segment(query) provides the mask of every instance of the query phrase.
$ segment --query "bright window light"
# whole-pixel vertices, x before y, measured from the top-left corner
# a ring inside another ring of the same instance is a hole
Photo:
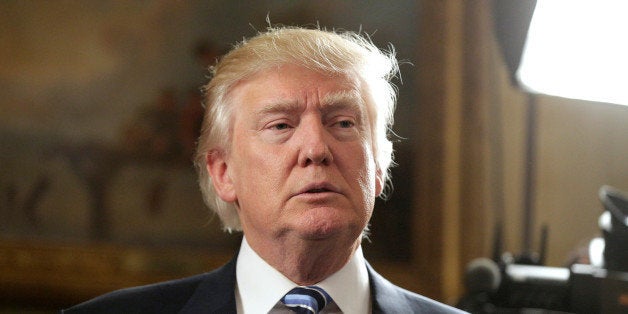
[[[572,98],[628,105],[628,0],[538,0],[530,26],[521,64],[517,74],[520,83],[532,92]]]

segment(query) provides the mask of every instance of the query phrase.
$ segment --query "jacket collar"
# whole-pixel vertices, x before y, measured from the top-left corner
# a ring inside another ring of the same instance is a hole
[[[403,313],[412,308],[411,306],[399,292],[394,285],[376,272],[368,262],[366,263],[369,274],[372,300],[372,314],[381,313]]]
[[[237,255],[232,260],[225,265],[207,274],[205,279],[201,282],[180,313],[182,314],[193,313],[229,313],[236,314],[235,290],[236,280],[236,267]],[[367,261],[366,264],[369,275],[372,299],[372,313],[396,313],[406,311],[410,306],[394,285],[377,273]]]
[[[185,306],[180,312],[181,314],[190,313],[219,313],[236,314],[235,289],[236,279],[236,264],[237,256],[225,265],[207,274],[207,277],[199,284],[194,293],[190,298]]]

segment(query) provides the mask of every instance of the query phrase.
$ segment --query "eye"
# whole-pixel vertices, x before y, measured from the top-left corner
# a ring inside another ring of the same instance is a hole
[[[291,127],[290,126],[288,123],[276,123],[274,124],[269,126],[270,129],[281,130],[285,130]]]
[[[355,124],[353,121],[347,120],[343,120],[338,122],[337,121],[337,125],[342,128],[350,128],[356,125]]]
[[[344,129],[354,128],[356,126],[356,122],[353,119],[344,117],[338,119],[330,125],[333,127]]]
[[[291,122],[284,119],[280,119],[282,120],[270,122],[266,125],[265,129],[272,131],[286,131],[293,128],[293,126]]]

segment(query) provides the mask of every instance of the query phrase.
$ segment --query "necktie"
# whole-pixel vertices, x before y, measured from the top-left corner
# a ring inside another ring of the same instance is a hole
[[[315,286],[304,286],[300,287],[297,287],[288,292],[281,300],[286,306],[290,308],[293,312],[301,314],[318,314],[332,299],[322,288]]]

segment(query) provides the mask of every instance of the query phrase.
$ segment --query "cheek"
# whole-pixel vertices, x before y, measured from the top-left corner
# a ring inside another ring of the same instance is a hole
[[[356,182],[357,184],[356,188],[358,188],[365,203],[369,208],[374,204],[374,200],[378,189],[376,180],[377,174],[375,162],[369,145],[363,145],[358,149],[350,151],[347,155],[349,158],[344,166],[352,170],[346,175],[346,179],[350,182]]]
[[[371,190],[376,188],[377,168],[372,147],[371,148],[370,142],[366,141],[364,143],[364,148],[362,152],[363,156],[363,160],[365,167],[365,175]]]
[[[262,148],[247,143],[236,149],[234,155],[237,156],[233,161],[234,168],[233,171],[233,178],[236,188],[236,193],[243,195],[255,195],[256,198],[259,194],[267,195],[273,193],[279,189],[284,169],[283,164],[283,156],[278,152],[270,152]]]

